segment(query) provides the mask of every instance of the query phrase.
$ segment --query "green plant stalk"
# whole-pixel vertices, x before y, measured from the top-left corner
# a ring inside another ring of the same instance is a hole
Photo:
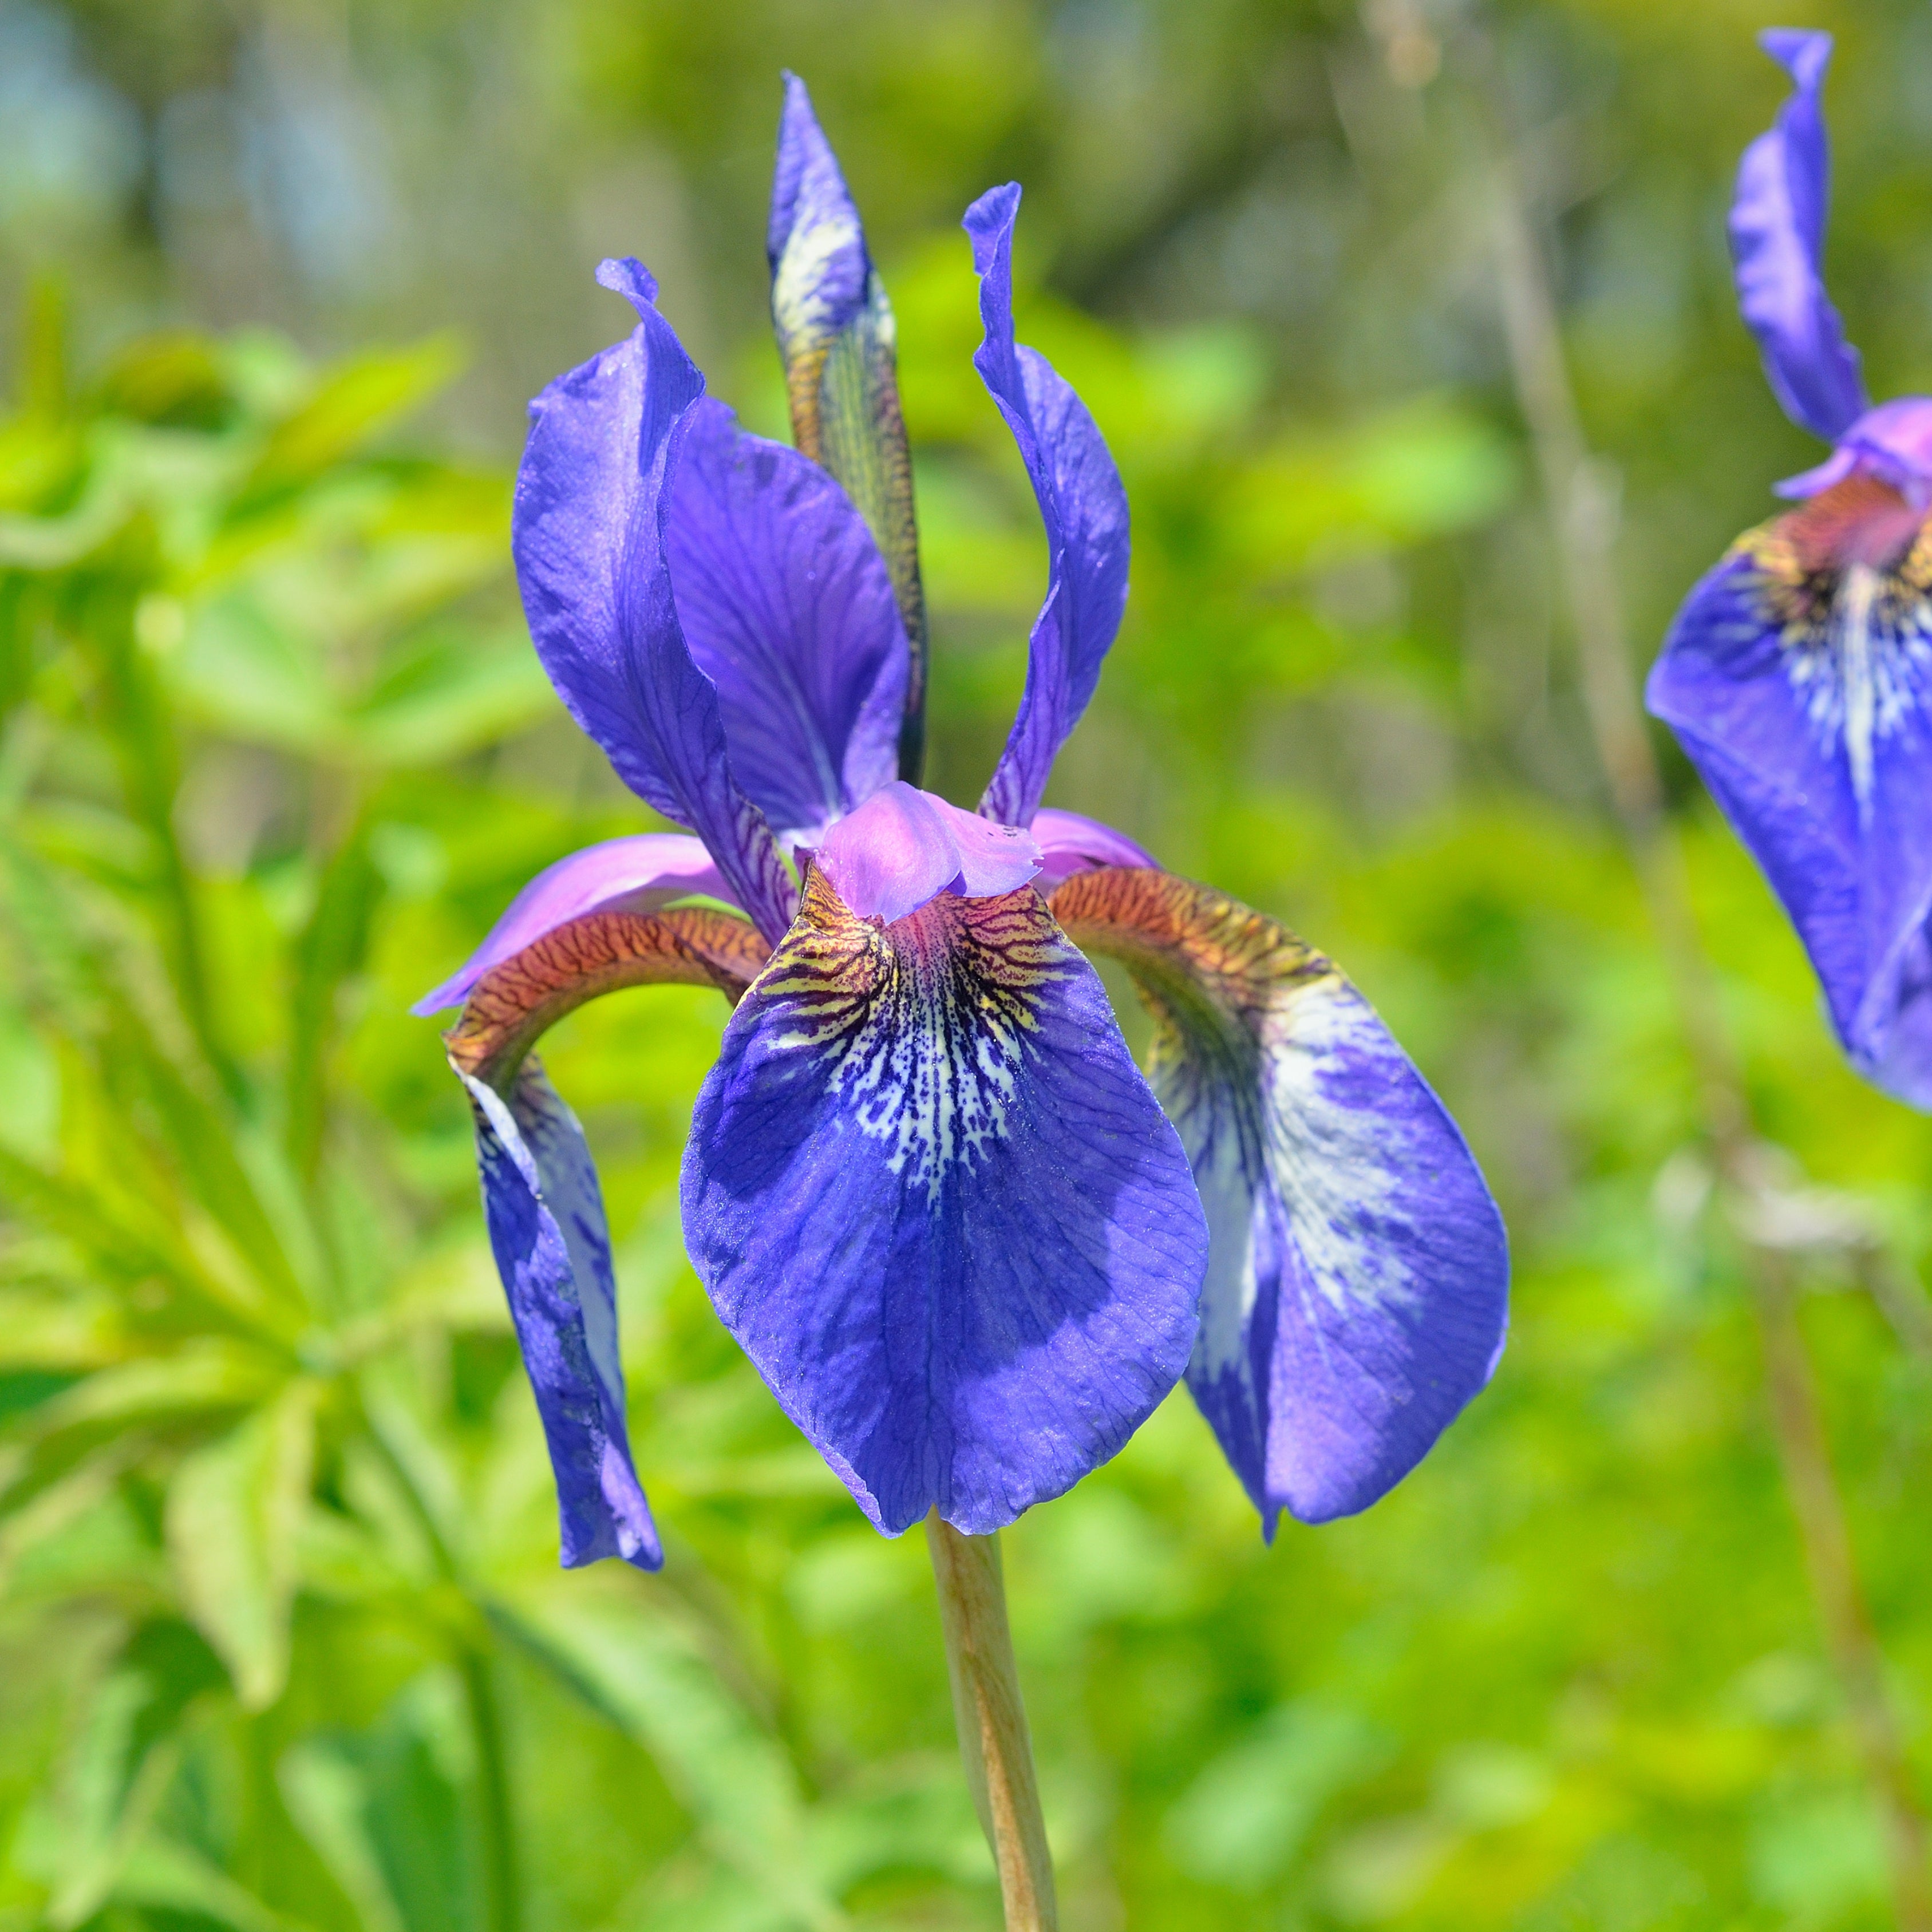
[[[516,1837],[506,1756],[491,1658],[481,1646],[465,1646],[460,1662],[465,1697],[477,1755],[476,1768],[486,1898],[484,1921],[488,1932],[518,1932],[520,1920],[520,1890]]]
[[[484,1921],[487,1932],[520,1932],[522,1900],[515,1814],[491,1655],[481,1632],[488,1628],[488,1622],[464,1585],[456,1562],[433,1510],[413,1479],[405,1461],[372,1418],[368,1422],[368,1438],[393,1475],[422,1529],[438,1573],[477,1614],[478,1631],[465,1633],[457,1639],[457,1660],[476,1755],[478,1806],[486,1896]]]
[[[1506,160],[1492,163],[1492,230],[1504,328],[1516,386],[1547,501],[1591,731],[1672,984],[1682,1030],[1695,1070],[1714,1167],[1731,1203],[1747,1204],[1762,1188],[1759,1135],[1696,920],[1682,848],[1666,813],[1662,774],[1633,686],[1614,559],[1618,511],[1614,479],[1587,447],[1568,374],[1547,269],[1527,210],[1519,170]],[[1767,1405],[1818,1618],[1866,1774],[1885,1823],[1895,1921],[1901,1932],[1932,1932],[1932,1877],[1928,1877],[1927,1828],[1886,1679],[1884,1660],[1858,1574],[1844,1503],[1832,1463],[1814,1370],[1798,1325],[1790,1256],[1745,1236],[1741,1255],[1765,1362]],[[1500,112],[1492,109],[1490,146],[1505,153]]]
[[[927,1534],[935,1577],[960,1748],[974,1802],[998,1870],[1006,1932],[1054,1932],[1058,1924],[1053,1874],[1007,1618],[998,1536],[966,1536],[943,1521],[934,1510],[926,1520]]]

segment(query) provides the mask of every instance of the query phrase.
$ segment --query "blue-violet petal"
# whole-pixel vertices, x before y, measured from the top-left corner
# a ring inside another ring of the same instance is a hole
[[[980,808],[991,818],[1006,824],[1030,825],[1058,752],[1083,713],[1121,620],[1127,590],[1130,520],[1125,492],[1105,441],[1082,402],[1042,356],[1014,340],[1010,248],[1021,190],[1011,183],[982,195],[964,218],[980,276],[985,338],[974,362],[1014,436],[1033,485],[1048,544],[1048,589],[1030,635],[1028,672],[1018,712]]]
[[[1854,1066],[1876,1084],[1916,1106],[1932,1108],[1932,958],[1926,928],[1932,907],[1932,819],[1924,807],[1932,766],[1932,550],[1920,512],[1870,476],[1853,476],[1740,540],[1687,598],[1648,681],[1648,707],[1671,728],[1792,918],[1820,980],[1833,1027]]]
[[[791,448],[740,431],[729,410],[707,398],[694,405],[669,494],[666,536],[677,615],[695,662],[717,689],[733,776],[784,840],[814,841],[824,827],[896,778],[907,668],[906,638],[884,562],[865,523],[832,477]]]
[[[1759,341],[1768,380],[1788,416],[1823,440],[1835,442],[1869,406],[1857,352],[1845,342],[1840,320],[1825,292],[1822,262],[1828,196],[1828,144],[1818,97],[1832,50],[1830,34],[1775,28],[1760,34],[1760,45],[1791,74],[1796,88],[1778,111],[1774,127],[1750,144],[1742,161],[1729,224],[1736,286],[1742,316]]]
[[[1029,888],[992,899],[942,896],[882,930],[854,915],[814,866],[808,873],[800,919],[736,1010],[696,1108],[682,1184],[688,1252],[718,1310],[778,1397],[881,1531],[897,1534],[933,1510],[967,1533],[990,1533],[1111,1456],[1172,1387],[1195,1336],[1207,1234],[1183,1150],[1128,1054],[1100,982]]]
[[[640,320],[631,336],[550,384],[532,405],[532,426],[514,492],[512,541],[524,603],[539,656],[568,709],[605,752],[621,778],[658,811],[695,832],[709,848],[734,898],[772,940],[786,929],[795,894],[766,821],[733,778],[716,692],[694,662],[679,624],[664,545],[664,496],[704,381],[654,304],[655,284],[640,263],[607,261],[598,280],[630,298]]]
[[[1265,918],[1220,894],[1156,871],[1127,868],[1081,872],[1053,894],[1052,910],[1075,942],[1124,958],[1156,1023],[1149,1077],[1187,1149],[1211,1234],[1200,1335],[1187,1375],[1191,1389],[1272,1536],[1280,1510],[1315,1523],[1365,1509],[1408,1473],[1492,1373],[1506,1334],[1508,1264],[1504,1230],[1488,1189],[1457,1127],[1372,1010],[1328,960]]]
[[[662,1566],[662,1549],[628,1450],[608,1238],[597,1176],[580,1126],[532,1058],[525,1060],[507,1097],[458,1068],[472,1103],[488,1232],[550,1450],[558,1492],[562,1564],[569,1568],[615,1556],[650,1570]]]

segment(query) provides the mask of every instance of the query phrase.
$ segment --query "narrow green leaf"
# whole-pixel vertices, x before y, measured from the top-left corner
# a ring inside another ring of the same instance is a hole
[[[630,1592],[597,1588],[587,1576],[493,1610],[506,1630],[606,1718],[649,1751],[713,1849],[810,1928],[830,1928],[845,1924],[844,1914],[808,1867],[805,1805],[792,1763],[778,1742],[728,1689],[700,1641],[657,1605],[646,1605]]]
[[[370,858],[366,826],[358,824],[331,858],[322,874],[313,912],[294,949],[286,1094],[285,1144],[290,1162],[305,1181],[313,1181],[320,1162],[327,1118],[326,1068],[337,1036],[338,995],[344,982],[362,969],[374,916],[382,892],[382,878]]]
[[[308,1505],[313,1466],[318,1383],[303,1378],[291,1382],[274,1402],[252,1415],[231,1434],[184,1460],[170,1483],[166,1512],[166,1539],[184,1606],[190,1617],[227,1666],[244,1708],[263,1709],[279,1696],[286,1677],[300,1520]]]
[[[286,1753],[278,1766],[278,1782],[290,1816],[355,1909],[364,1932],[406,1932],[405,1922],[389,1885],[367,1822],[370,1796],[362,1768],[325,1738],[310,1738]]]
[[[244,494],[266,491],[310,478],[359,449],[380,431],[420,405],[453,379],[465,358],[459,339],[441,334],[404,350],[367,353],[339,364],[308,402],[277,428],[263,452]]]
[[[232,1928],[233,1932],[291,1932],[304,1924],[276,1912],[212,1863],[204,1854],[161,1832],[150,1831],[132,1845],[110,1891],[112,1900]]]

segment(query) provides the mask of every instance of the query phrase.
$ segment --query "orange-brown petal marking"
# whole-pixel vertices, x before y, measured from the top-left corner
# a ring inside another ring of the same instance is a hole
[[[1122,958],[1160,1028],[1153,1054],[1156,1064],[1191,1050],[1228,1063],[1251,1062],[1261,1050],[1261,1031],[1268,1004],[1286,988],[1337,974],[1331,962],[1270,919],[1220,893],[1153,868],[1108,867],[1076,874],[1060,886],[1048,902],[1054,915],[1076,944]]]
[[[687,906],[646,915],[618,910],[596,912],[566,922],[487,972],[472,990],[456,1024],[444,1036],[449,1056],[462,1072],[504,1090],[538,1037],[567,1013],[600,994],[634,985],[679,983],[716,986],[734,1004],[770,956],[770,947],[747,920],[707,908]]]
[[[1186,1148],[1209,1226],[1210,1253],[1190,1385],[1271,1533],[1278,1510],[1316,1522],[1366,1508],[1408,1471],[1492,1372],[1506,1322],[1508,1262],[1502,1224],[1481,1176],[1454,1124],[1375,1012],[1329,960],[1268,919],[1222,894],[1150,868],[1122,866],[1076,874],[1052,894],[1050,908],[1076,943],[1122,958],[1157,1024],[1148,1076]]]

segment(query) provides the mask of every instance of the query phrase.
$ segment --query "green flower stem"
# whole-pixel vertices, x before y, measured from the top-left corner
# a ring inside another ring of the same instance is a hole
[[[1007,1932],[1054,1932],[1058,1923],[1052,1870],[1008,1624],[998,1536],[966,1536],[941,1520],[935,1511],[927,1518],[927,1532],[937,1586],[960,1748],[974,1803],[998,1870]]]
[[[515,1828],[506,1758],[491,1658],[482,1647],[466,1646],[460,1660],[466,1701],[476,1748],[482,1861],[487,1896],[484,1923],[488,1932],[519,1932],[521,1916]]]

